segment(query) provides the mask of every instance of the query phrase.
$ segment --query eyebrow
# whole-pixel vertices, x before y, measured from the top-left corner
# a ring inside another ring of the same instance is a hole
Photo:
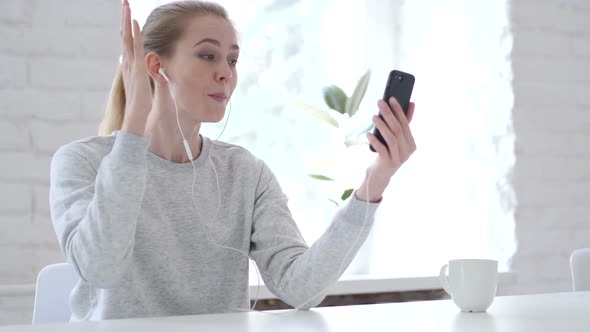
[[[215,45],[219,47],[221,47],[221,43],[217,40],[212,38],[205,38],[200,41],[196,43],[193,47],[195,47],[201,44],[206,43],[210,43]],[[240,49],[238,45],[236,44],[235,44],[230,47],[233,50],[238,50]]]

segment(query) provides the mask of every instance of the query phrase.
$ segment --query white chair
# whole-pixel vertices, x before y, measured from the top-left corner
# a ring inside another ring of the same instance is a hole
[[[71,312],[69,297],[70,293],[80,279],[73,266],[67,263],[60,263],[46,266],[39,272],[37,279],[33,315],[33,325],[38,324],[58,322],[68,322],[70,318]]]
[[[573,291],[590,291],[590,248],[582,248],[574,250],[570,257],[570,264],[573,287]]]

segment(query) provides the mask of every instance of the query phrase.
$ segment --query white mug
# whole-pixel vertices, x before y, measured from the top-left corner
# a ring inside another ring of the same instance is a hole
[[[458,306],[461,311],[468,312],[482,312],[487,310],[492,303],[496,294],[497,286],[497,261],[485,259],[458,259],[456,260],[450,260],[449,263],[442,266],[440,272],[440,281],[443,288],[451,297],[454,303]]]

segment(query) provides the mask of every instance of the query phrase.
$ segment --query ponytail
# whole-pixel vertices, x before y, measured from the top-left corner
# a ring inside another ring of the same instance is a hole
[[[106,107],[103,119],[99,127],[98,134],[101,135],[109,135],[113,132],[121,129],[125,113],[126,96],[122,76],[121,67],[119,66],[116,73]]]

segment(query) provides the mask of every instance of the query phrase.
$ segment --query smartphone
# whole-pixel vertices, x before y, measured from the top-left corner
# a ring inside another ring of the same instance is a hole
[[[387,104],[390,97],[395,97],[403,109],[404,114],[407,114],[410,100],[415,80],[415,77],[411,74],[396,70],[392,70],[389,75],[384,94],[383,99]],[[387,145],[379,130],[375,127],[373,134],[385,145]],[[371,151],[376,152],[376,150],[370,145]],[[382,114],[378,115],[383,119]]]

